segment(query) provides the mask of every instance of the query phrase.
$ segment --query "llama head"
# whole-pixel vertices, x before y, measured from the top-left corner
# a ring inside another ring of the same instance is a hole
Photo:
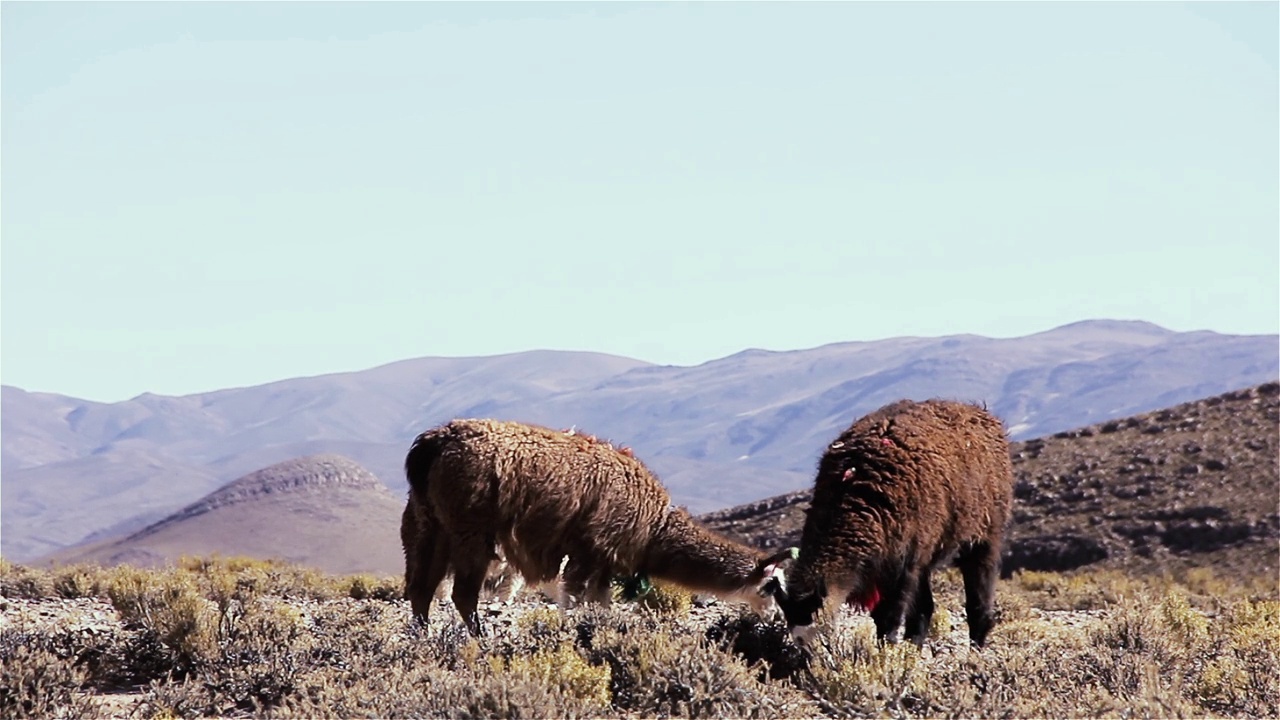
[[[796,576],[790,585],[776,580],[763,588],[771,593],[787,622],[793,636],[800,642],[804,643],[816,628],[815,621],[824,604],[828,592],[825,581],[820,576],[810,577],[803,573]]]
[[[751,575],[754,592],[744,592],[743,595],[756,612],[763,615],[776,608],[775,599],[779,592],[784,591],[787,585],[785,573],[782,567],[784,563],[795,560],[798,555],[798,548],[790,547],[758,560],[755,569]]]

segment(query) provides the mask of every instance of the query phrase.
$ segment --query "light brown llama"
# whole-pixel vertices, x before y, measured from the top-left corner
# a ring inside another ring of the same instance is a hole
[[[673,506],[665,488],[635,456],[589,436],[520,423],[458,419],[417,436],[405,460],[410,492],[401,529],[406,555],[406,591],[416,617],[425,620],[437,586],[449,571],[454,572],[453,602],[473,633],[480,632],[476,610],[481,584],[497,547],[529,584],[552,581],[563,567],[563,586],[570,597],[608,603],[615,576],[639,574],[726,598],[745,600],[761,611],[773,602],[759,590],[780,572],[776,564],[794,554],[790,549],[771,556],[723,537],[698,524],[685,510]]]
[[[829,445],[820,461],[811,504],[803,531],[799,559],[789,571],[786,585],[772,588],[790,626],[803,639],[828,596],[869,609],[880,639],[891,637],[905,620],[905,637],[920,644],[926,635],[935,606],[929,578],[934,569],[954,558],[963,576],[969,634],[974,645],[983,646],[994,623],[994,596],[1002,543],[1011,510],[1013,477],[1006,434],[1000,420],[979,406],[939,400],[916,402],[905,400],[886,406],[860,419]]]

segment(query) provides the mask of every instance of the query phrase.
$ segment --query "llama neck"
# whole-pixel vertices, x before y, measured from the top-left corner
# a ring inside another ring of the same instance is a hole
[[[645,556],[645,572],[653,578],[669,581],[691,590],[724,593],[739,591],[758,583],[763,579],[760,565],[761,555],[756,551],[725,538],[699,525],[684,510],[672,510],[662,528],[651,540]]]

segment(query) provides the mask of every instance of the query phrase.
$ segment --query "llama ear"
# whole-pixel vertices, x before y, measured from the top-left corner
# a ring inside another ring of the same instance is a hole
[[[771,597],[778,598],[785,597],[785,578],[780,571],[775,571],[775,573],[769,576],[767,581],[759,588],[759,595],[763,597]]]

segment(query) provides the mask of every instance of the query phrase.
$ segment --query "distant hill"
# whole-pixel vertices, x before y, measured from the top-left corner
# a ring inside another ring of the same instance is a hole
[[[394,496],[372,473],[348,459],[334,455],[317,455],[278,463],[241,478],[156,523],[126,536],[62,551],[47,560],[59,563],[94,562],[105,565],[126,564],[153,567],[173,562],[184,555],[238,555],[280,559],[335,573],[374,572],[396,574],[403,572],[403,559],[398,532],[404,501]]]
[[[1275,574],[1280,566],[1280,383],[1273,382],[1156,411],[1096,424],[1014,444],[1011,449],[1016,477],[1014,519],[1004,563],[1006,573],[1021,569],[1068,570],[1087,565],[1151,573],[1210,565],[1222,573]],[[704,515],[701,519],[718,530],[763,548],[798,544],[811,494],[807,489]]]
[[[1014,522],[1005,562],[1006,571],[1021,569],[1067,570],[1086,565],[1158,573],[1177,568],[1211,565],[1224,572],[1276,573],[1280,552],[1280,383],[1273,382],[1164,409],[1015,443],[1011,448],[1016,477]],[[87,561],[155,566],[185,555],[221,554],[279,558],[337,573],[368,571],[395,574],[404,571],[398,532],[403,502],[360,465],[340,456],[322,455],[286,461],[249,474],[142,530],[59,552],[47,560],[61,563]],[[747,543],[769,548],[798,543],[810,494],[805,490],[703,515],[702,521]]]
[[[602,354],[542,351],[483,358],[422,358],[365,370],[178,397],[145,394],[124,402],[105,404],[4,386],[0,395],[1,553],[20,562],[90,538],[99,539],[143,528],[244,474],[294,457],[338,453],[369,469],[396,494],[405,491],[400,464],[415,433],[454,417],[499,417],[562,427],[573,425],[632,446],[680,501],[699,513],[808,486],[819,451],[850,420],[895,399],[939,396],[988,402],[1019,439],[1046,435],[1264,382],[1280,377],[1280,342],[1276,336],[1233,336],[1207,332],[1174,332],[1143,322],[1087,321],[1020,338],[996,339],[967,335],[844,343],[791,352],[749,350],[693,367],[670,367]]]

